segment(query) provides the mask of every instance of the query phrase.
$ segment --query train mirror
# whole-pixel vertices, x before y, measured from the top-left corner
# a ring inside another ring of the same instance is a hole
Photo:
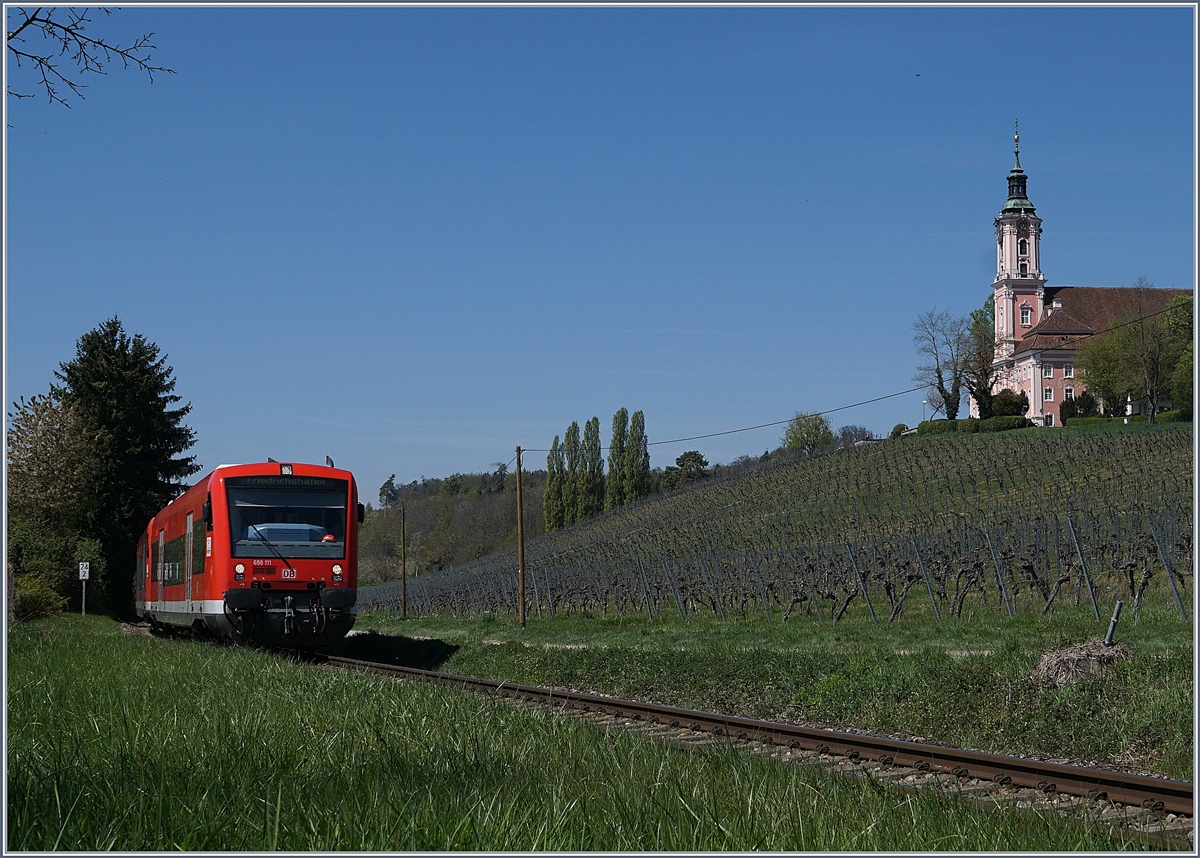
[[[365,506],[361,503],[357,503],[357,520],[360,524],[364,522],[365,516]]]
[[[202,506],[202,513],[201,511],[202,520],[207,524],[212,524],[212,510],[210,501],[206,501]]]

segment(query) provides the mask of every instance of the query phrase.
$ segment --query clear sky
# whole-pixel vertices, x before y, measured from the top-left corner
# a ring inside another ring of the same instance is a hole
[[[914,317],[933,307],[964,313],[983,304],[995,272],[993,220],[1005,200],[1017,116],[1030,198],[1044,222],[1042,268],[1052,285],[1126,285],[1142,274],[1160,286],[1194,286],[1195,22],[1191,8],[126,8],[95,24],[124,39],[154,30],[158,62],[177,72],[154,79],[114,68],[68,110],[34,99],[8,102],[6,194],[6,401],[45,391],[79,336],[113,314],[167,352],[199,442],[193,450],[206,470],[222,462],[333,459],[356,472],[366,500],[392,472],[402,481],[489,469],[521,447],[543,449],[573,421],[599,416],[605,444],[616,409],[644,410],[651,442],[783,420],[798,410],[830,409],[912,387]],[[782,427],[650,449],[655,467],[694,447],[716,463],[778,446]],[[879,432],[923,418],[920,393],[830,415],[834,426],[859,423]],[[545,467],[545,454],[530,453],[526,467]]]

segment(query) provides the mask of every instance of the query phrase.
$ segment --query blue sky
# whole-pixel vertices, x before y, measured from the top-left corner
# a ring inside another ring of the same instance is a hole
[[[1030,197],[1043,220],[1042,267],[1052,285],[1122,285],[1144,275],[1160,286],[1194,286],[1194,19],[1191,8],[664,8],[126,8],[96,25],[124,39],[154,30],[158,62],[177,71],[154,79],[114,68],[68,110],[34,99],[7,103],[6,401],[44,391],[81,334],[114,314],[169,354],[204,466],[252,460],[336,461],[356,472],[365,499],[393,472],[399,481],[483,470],[512,458],[515,445],[542,450],[573,421],[599,416],[604,439],[617,408],[644,409],[651,441],[718,432],[886,395],[912,386],[914,317],[933,306],[964,313],[984,302],[994,275],[993,219],[1005,200],[1016,116]],[[694,447],[716,463],[778,446],[782,426],[651,450],[655,467]],[[834,426],[859,423],[880,433],[923,416],[919,393],[831,415]]]

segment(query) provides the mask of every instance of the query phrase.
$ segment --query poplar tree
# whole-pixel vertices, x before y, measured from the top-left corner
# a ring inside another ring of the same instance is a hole
[[[566,463],[562,476],[562,501],[564,513],[563,522],[565,526],[578,521],[580,461],[580,431],[577,421],[573,421],[566,431],[561,449]]]
[[[604,491],[603,460],[598,417],[593,416],[585,425],[581,447],[579,477],[578,514],[577,520],[584,520],[600,513],[604,508]]]
[[[606,482],[605,510],[611,510],[621,506],[627,501],[623,466],[624,462],[624,454],[628,433],[628,424],[629,418],[627,409],[622,407],[613,415],[612,428],[608,458],[608,470]]]
[[[638,410],[632,415],[624,453],[622,470],[626,503],[631,502],[649,495],[651,490],[650,473],[650,463],[643,411]]]
[[[564,526],[563,486],[564,468],[564,459],[559,437],[555,435],[547,460],[547,477],[543,505],[544,521],[547,534]]]

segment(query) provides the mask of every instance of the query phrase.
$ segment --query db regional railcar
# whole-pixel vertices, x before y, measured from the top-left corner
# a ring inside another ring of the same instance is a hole
[[[310,464],[272,462],[220,466],[153,516],[140,540],[137,557],[137,612],[154,626],[186,628],[246,643],[290,647],[322,646],[339,640],[354,626],[357,578],[357,526],[364,519],[355,481],[350,471]]]

